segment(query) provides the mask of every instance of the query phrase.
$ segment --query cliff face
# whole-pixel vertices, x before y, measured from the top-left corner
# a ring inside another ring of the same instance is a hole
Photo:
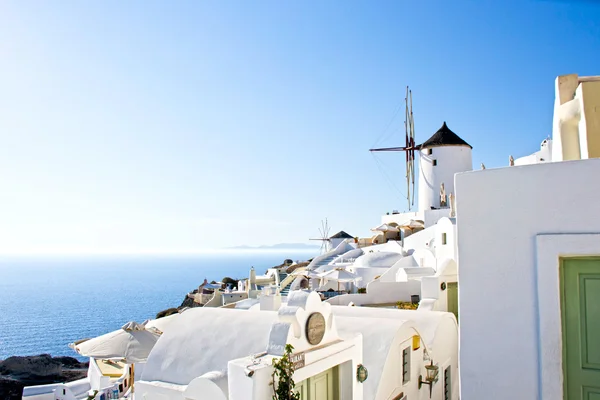
[[[80,379],[87,376],[88,363],[80,363],[77,359],[70,357],[52,357],[46,353],[38,356],[10,357],[5,360],[0,360],[0,399],[5,400],[20,400],[22,396],[22,391],[24,386],[38,385],[61,382],[67,382]]]
[[[179,307],[179,309],[181,309],[185,307],[193,308],[196,307],[201,307],[202,305],[198,303],[195,302],[194,299],[191,298],[186,295],[186,296],[183,301]],[[195,290],[191,293],[196,293],[199,291]]]

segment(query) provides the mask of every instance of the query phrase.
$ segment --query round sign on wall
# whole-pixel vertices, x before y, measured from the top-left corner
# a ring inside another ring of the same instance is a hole
[[[312,345],[316,345],[320,343],[324,336],[326,324],[324,317],[321,313],[315,312],[310,315],[307,320],[305,330],[306,328],[306,335],[308,342]]]

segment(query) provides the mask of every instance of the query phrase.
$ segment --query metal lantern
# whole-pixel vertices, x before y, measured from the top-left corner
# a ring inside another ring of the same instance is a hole
[[[431,360],[430,365],[425,365],[426,371],[426,377],[424,381],[422,375],[419,376],[419,381],[418,386],[419,390],[423,384],[429,385],[430,391],[430,397],[431,399],[433,385],[438,379],[439,370],[439,366],[433,364],[433,360]]]
[[[437,382],[438,372],[439,374],[439,369],[438,365],[433,365],[433,361],[431,361],[430,365],[425,366],[427,372],[426,373],[426,380],[430,382]]]

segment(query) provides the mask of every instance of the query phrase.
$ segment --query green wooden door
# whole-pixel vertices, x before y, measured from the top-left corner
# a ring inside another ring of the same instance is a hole
[[[333,370],[329,370],[324,372],[309,379],[309,400],[333,400]]]
[[[308,380],[305,380],[295,384],[294,392],[300,393],[300,400],[308,400]]]
[[[600,400],[600,258],[571,258],[561,260],[561,307],[563,331],[563,350],[564,398],[570,400]]]
[[[447,308],[448,312],[453,312],[458,321],[458,282],[448,282],[447,285]]]
[[[296,382],[295,391],[301,395],[300,400],[339,400],[338,389],[338,383],[337,378],[338,368],[336,367],[326,371],[298,383]]]

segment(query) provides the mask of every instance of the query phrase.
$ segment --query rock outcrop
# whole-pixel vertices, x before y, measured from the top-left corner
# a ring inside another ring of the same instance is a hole
[[[25,385],[21,382],[17,380],[6,377],[0,375],[0,399],[16,400],[20,400],[22,397],[22,392]]]
[[[45,377],[52,376],[56,376],[62,374],[62,364],[60,361],[53,359],[49,354],[41,354],[43,355],[35,356],[20,357],[18,356],[10,357],[0,363],[0,374],[5,375],[10,375],[14,377],[27,376]]]
[[[18,356],[10,357],[5,360],[0,360],[0,399],[5,400],[20,400],[22,396],[22,391],[24,386],[28,386],[71,381],[83,378],[87,375],[88,363],[81,363],[77,359],[70,357],[53,357],[48,354],[42,354],[35,356]]]

